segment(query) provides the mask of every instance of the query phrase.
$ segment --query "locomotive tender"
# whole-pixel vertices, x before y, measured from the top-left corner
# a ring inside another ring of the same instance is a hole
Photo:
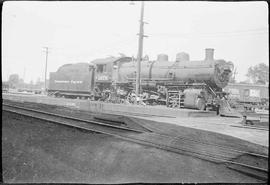
[[[182,52],[177,54],[175,61],[169,61],[168,56],[163,54],[157,56],[157,60],[153,61],[145,60],[141,62],[141,98],[144,102],[160,104],[165,103],[171,107],[183,107],[200,109],[204,109],[208,106],[216,107],[215,100],[222,93],[222,89],[227,85],[232,74],[233,68],[232,62],[227,62],[221,59],[217,60],[214,59],[214,49],[207,48],[204,60],[196,61],[190,61],[187,53]],[[93,60],[90,65],[86,63],[63,65],[56,73],[50,73],[49,94],[68,96],[94,97],[97,99],[109,100],[114,101],[119,98],[127,100],[131,102],[134,89],[136,80],[136,68],[137,62],[130,57],[111,57],[109,58]]]

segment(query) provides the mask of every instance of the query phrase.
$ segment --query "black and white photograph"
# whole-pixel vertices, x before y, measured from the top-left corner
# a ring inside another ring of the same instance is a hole
[[[2,6],[2,49],[1,53],[2,89],[2,183],[72,183],[78,184],[180,183],[253,183],[268,184],[269,128],[269,20],[268,3],[264,1],[24,1],[3,1]]]

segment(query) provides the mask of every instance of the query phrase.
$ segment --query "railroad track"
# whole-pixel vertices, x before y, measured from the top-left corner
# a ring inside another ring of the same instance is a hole
[[[262,165],[251,164],[240,162],[235,161],[236,158],[243,156],[250,156],[268,164],[268,156],[260,154],[237,150],[218,145],[215,145],[181,137],[173,137],[168,135],[157,133],[146,132],[144,131],[106,123],[98,121],[94,121],[84,120],[78,118],[56,114],[38,110],[3,103],[3,110],[26,116],[51,122],[91,131],[108,135],[112,136],[132,142],[161,149],[167,151],[183,155],[187,155],[192,156],[217,163],[222,163],[227,165],[227,167],[254,177],[263,180],[268,180],[268,166]],[[203,150],[201,145],[205,145]]]
[[[107,130],[114,132],[116,131],[119,132],[124,132],[128,131],[137,133],[141,133],[144,131],[140,130],[126,127],[112,124],[105,123],[97,121],[91,121],[77,118],[69,116],[52,113],[44,111],[31,109],[29,108],[12,105],[3,103],[3,110],[19,114],[26,116],[35,118],[47,121],[61,124],[78,128],[85,129],[91,131],[95,131],[96,128],[96,132]]]
[[[161,131],[156,128],[152,127],[148,125],[149,126],[145,126],[148,130],[152,130],[151,131],[159,134],[165,137],[175,138],[175,142],[182,140],[180,141],[185,141],[197,143],[201,145],[205,145],[207,146],[220,148],[226,151],[229,151],[241,154],[245,154],[249,155],[256,156],[264,158],[268,158],[268,156],[266,155],[261,154],[247,151],[239,150],[224,146],[224,145],[215,144],[213,143],[209,143],[198,140],[185,137],[181,136],[170,136],[172,135],[162,133],[162,131]]]

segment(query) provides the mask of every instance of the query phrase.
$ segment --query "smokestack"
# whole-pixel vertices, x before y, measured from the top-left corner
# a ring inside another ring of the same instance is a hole
[[[205,51],[205,60],[214,60],[214,49],[210,48],[206,48]]]

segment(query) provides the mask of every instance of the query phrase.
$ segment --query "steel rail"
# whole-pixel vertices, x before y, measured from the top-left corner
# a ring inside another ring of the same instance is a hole
[[[21,107],[13,105],[3,104],[3,105],[11,107],[16,107],[14,108],[22,109],[34,112],[41,113],[54,116],[61,117],[73,120],[85,122],[93,124],[102,125],[102,126],[111,127],[119,129],[127,130],[130,131],[141,132],[143,132],[138,130],[120,126],[115,126],[113,125],[100,122],[94,121],[85,120],[78,118],[62,115],[56,114],[38,110],[28,109],[30,108]],[[159,135],[165,137],[173,139],[175,139],[175,142],[180,139],[183,140],[193,141],[193,142],[206,145],[219,147],[220,148],[226,149],[226,151],[231,151],[236,152],[242,154],[246,154],[264,158],[268,158],[268,156],[250,152],[245,151],[237,150],[219,145],[207,143],[196,140],[191,139],[183,137],[174,137],[164,134],[159,133],[155,133],[155,135]],[[150,127],[149,129],[151,130]]]
[[[54,116],[60,117],[77,121],[80,121],[88,123],[95,124],[103,126],[106,126],[118,129],[128,130],[129,131],[140,132],[142,133],[144,131],[140,131],[135,129],[125,128],[127,127],[116,126],[109,124],[99,122],[95,121],[84,120],[79,118],[70,117],[70,116],[61,115],[53,113],[37,110],[29,109],[31,108],[22,107],[14,105],[7,104],[3,104],[3,105],[16,108],[30,111],[44,114]],[[179,137],[171,137],[171,136],[158,133],[155,133],[155,135],[159,135],[163,137],[166,137],[170,139],[173,139],[177,141],[178,139],[187,140],[189,139],[183,138],[183,139]],[[228,157],[218,154],[214,154],[217,156],[219,156],[223,158],[228,158]],[[210,154],[206,152],[208,151],[206,150],[200,150],[200,152],[205,152],[203,153]],[[201,142],[197,142],[197,143],[202,144]],[[186,148],[182,146],[180,146],[183,148]],[[46,120],[49,121],[51,120]],[[146,126],[145,128],[147,129]]]
[[[123,136],[121,135],[108,132],[99,130],[92,128],[87,128],[83,126],[73,125],[75,124],[69,124],[53,120],[50,120],[31,115],[25,115],[31,117],[45,120],[51,122],[60,123],[58,124],[63,124],[78,128],[91,131],[100,133],[112,136],[126,140],[137,143],[147,145],[145,146],[150,146],[161,149],[166,151],[170,151],[175,153],[182,154],[185,152],[189,154],[191,154],[196,157],[208,160],[210,159],[214,160],[218,162],[221,162],[229,164],[233,164],[244,167],[267,173],[269,171],[266,169],[262,168],[242,163],[232,161],[216,157],[210,154],[204,154],[193,151],[181,148],[177,148],[172,146],[166,145],[145,140],[132,137],[128,136]],[[9,106],[13,108],[22,109],[32,112],[37,112],[42,114],[43,113],[47,115],[59,116],[62,117],[62,115],[53,114],[53,113],[46,114],[47,112],[35,110],[17,106],[7,105],[3,104],[6,106]],[[64,118],[74,120],[85,122],[80,119],[79,119],[72,117],[67,116],[63,116]],[[13,110],[3,109],[3,110],[16,113],[21,114]],[[87,122],[93,122],[87,120]],[[105,124],[106,126],[109,124]]]
[[[174,143],[175,142],[179,141],[177,140],[186,141],[192,141],[192,142],[204,145],[212,146],[223,149],[227,152],[230,151],[230,152],[234,152],[240,154],[245,154],[249,155],[263,158],[268,159],[268,156],[266,155],[261,154],[247,151],[234,149],[230,147],[224,147],[226,146],[211,143],[203,142],[199,140],[191,139],[186,137],[180,136],[172,136],[168,134],[160,133],[161,131],[148,125],[146,126],[144,125],[142,126],[149,130],[150,130],[156,134],[154,135],[159,135],[163,137],[172,138],[170,139],[175,139]],[[154,132],[157,130],[159,132]]]
[[[21,109],[34,112],[43,114],[51,116],[59,117],[72,120],[84,122],[94,124],[101,126],[109,127],[118,129],[130,131],[142,133],[143,131],[138,130],[136,129],[120,126],[113,125],[100,122],[92,120],[91,121],[78,118],[68,116],[64,115],[57,114],[44,111],[36,110],[35,110],[28,108],[12,105],[7,104],[3,103],[2,105],[14,108]]]
[[[39,111],[23,107],[14,106],[10,106],[10,107],[19,109],[29,111],[36,113],[43,114],[51,116],[56,116],[62,118],[67,119],[71,118],[71,120],[89,123],[92,123],[92,121],[84,120],[78,118],[78,119],[73,117],[65,116],[57,114],[45,112],[43,111]],[[77,127],[81,128],[86,129],[83,125],[82,127],[74,124],[75,123],[71,124],[65,123],[50,119],[42,118],[38,117],[38,118],[46,121],[53,122],[60,124],[64,124],[70,126]],[[206,152],[208,151],[206,150],[201,149],[199,154],[202,154],[208,156],[212,156],[213,154],[214,153],[210,154]],[[221,157],[225,159],[229,158],[231,158],[223,155],[221,155],[216,153],[215,156],[217,156]],[[30,114],[23,113],[19,113],[27,116],[37,118],[37,117]],[[190,151],[185,147],[181,146],[182,150]],[[96,125],[100,125],[96,123],[100,123],[100,122],[93,121]],[[14,113],[18,113],[15,111],[7,110]],[[156,134],[152,134],[156,136],[160,136],[162,135]],[[194,151],[194,150],[190,152],[196,153]],[[102,125],[103,126],[104,124],[105,123],[101,123]],[[128,129],[130,131],[135,131],[133,130],[132,130]],[[166,137],[170,139],[172,138],[168,137]],[[112,127],[111,125],[108,126],[111,127]],[[115,127],[113,126],[113,127],[114,129]],[[118,127],[116,128],[117,130],[118,128]],[[122,127],[119,128],[122,129]],[[127,129],[123,129],[126,130],[128,130]],[[96,130],[91,130],[94,131]],[[107,125],[106,123],[105,125]]]
[[[229,126],[235,127],[249,129],[261,130],[265,131],[269,131],[270,130],[266,128],[268,127],[259,126],[255,127],[257,126],[253,126],[241,125],[231,125]]]
[[[157,134],[158,134],[165,137],[173,138],[177,141],[178,139],[183,140],[192,141],[192,142],[201,144],[206,145],[213,146],[224,149],[227,151],[230,151],[235,152],[241,154],[246,154],[258,157],[267,158],[268,160],[268,156],[266,155],[261,154],[247,151],[234,149],[232,148],[217,144],[210,143],[204,142],[198,140],[187,138],[188,137],[175,136],[167,135],[169,134],[160,133],[161,131],[148,125],[146,126],[145,127],[151,130]],[[159,133],[155,132],[156,129]]]

